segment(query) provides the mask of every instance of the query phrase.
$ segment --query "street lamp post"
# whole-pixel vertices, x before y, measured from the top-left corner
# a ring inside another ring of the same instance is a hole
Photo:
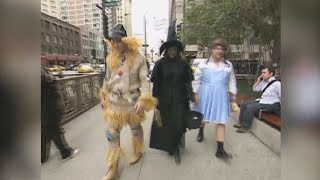
[[[147,59],[147,48],[149,45],[147,43],[147,32],[146,28],[147,30],[146,23],[146,14],[150,11],[147,11],[144,15],[144,20],[143,18],[144,26],[144,44],[142,45],[145,49],[145,56]]]
[[[103,32],[104,38],[108,38],[109,34],[108,33],[108,16],[106,14],[105,7],[102,7],[97,4],[96,3],[96,7],[100,9],[102,11],[103,19]],[[104,42],[104,41],[103,39],[104,49],[104,58],[108,57],[107,56],[107,46]],[[103,73],[106,73],[107,69],[107,65],[106,60],[104,60],[105,66],[105,72]]]

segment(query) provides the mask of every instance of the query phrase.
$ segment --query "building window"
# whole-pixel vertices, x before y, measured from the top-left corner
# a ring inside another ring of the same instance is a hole
[[[62,33],[62,26],[59,26],[59,33]]]
[[[61,51],[61,55],[62,54],[66,53],[64,52],[64,48],[61,48],[60,53]]]
[[[68,20],[68,17],[67,16],[63,16],[62,19],[63,20]]]
[[[70,36],[73,36],[73,32],[74,31],[70,30]]]
[[[57,32],[57,25],[55,24],[53,24],[52,28],[53,26],[53,32]]]
[[[59,44],[62,45],[63,43],[63,38],[60,37],[59,40]]]
[[[51,54],[52,52],[52,47],[50,46],[48,46],[48,53]]]
[[[45,36],[44,33],[41,33],[41,40],[45,40]]]
[[[50,24],[49,21],[45,21],[45,28],[49,30],[50,29],[50,25],[49,27]]]
[[[50,35],[46,35],[46,42],[50,43]]]
[[[65,28],[64,34],[67,35],[68,33],[68,28]]]
[[[71,39],[70,43],[70,47],[73,47],[73,41]]]
[[[41,45],[41,52],[46,53],[47,51],[46,50],[46,46],[45,45]]]
[[[56,45],[58,42],[58,40],[56,36],[53,37],[53,41]]]
[[[57,47],[55,47],[53,51],[53,53],[59,53],[59,48]]]

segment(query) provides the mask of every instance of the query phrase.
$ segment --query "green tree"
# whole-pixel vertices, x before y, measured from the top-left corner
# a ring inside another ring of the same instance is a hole
[[[202,3],[192,3],[186,11],[184,21],[183,19],[182,38],[185,44],[197,44],[201,46],[208,46],[208,44],[213,37],[220,37],[226,39],[231,44],[242,44],[244,39],[246,39],[250,42],[257,42],[261,45],[266,46],[272,51],[272,61],[280,62],[280,0],[206,0]]]

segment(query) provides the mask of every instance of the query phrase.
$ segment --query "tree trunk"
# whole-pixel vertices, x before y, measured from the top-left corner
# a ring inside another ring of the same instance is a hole
[[[274,42],[272,48],[272,52],[271,59],[272,63],[277,63],[278,67],[280,65],[281,49],[281,44],[280,40],[274,40]]]

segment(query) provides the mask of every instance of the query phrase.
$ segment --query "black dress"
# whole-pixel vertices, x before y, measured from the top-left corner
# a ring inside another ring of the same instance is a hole
[[[159,104],[157,108],[161,111],[160,112],[161,118],[163,126],[174,128],[178,133],[177,142],[180,143],[181,137],[186,131],[186,119],[185,117],[188,110],[189,112],[189,101],[191,96],[192,90],[191,84],[193,77],[192,71],[189,65],[184,60],[178,59],[171,59],[161,58],[156,64],[153,70],[151,80],[153,83],[153,96],[159,99]]]

